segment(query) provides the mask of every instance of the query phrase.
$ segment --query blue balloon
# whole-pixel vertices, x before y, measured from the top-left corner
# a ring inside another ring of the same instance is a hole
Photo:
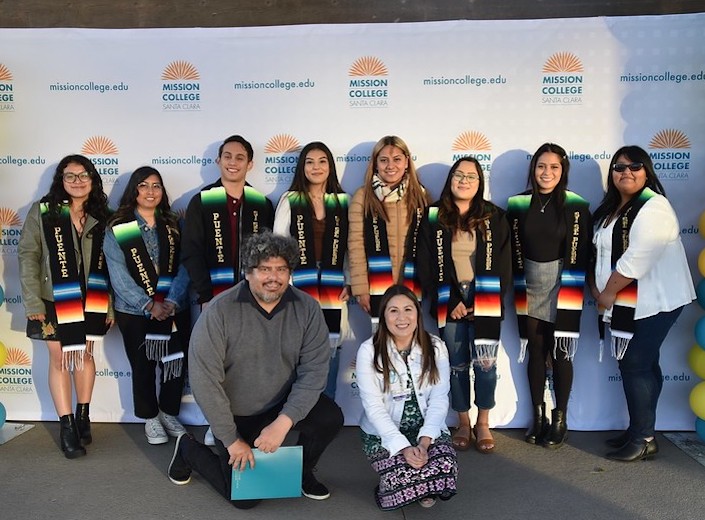
[[[697,434],[702,442],[705,442],[705,420],[702,419],[698,417],[696,417],[695,425],[695,429]]]
[[[703,316],[695,323],[694,333],[696,341],[701,348],[705,349],[705,316]]]
[[[6,418],[6,410],[2,403],[0,401],[0,428],[4,425]],[[703,421],[704,422],[705,424],[705,421]]]
[[[701,308],[705,309],[705,278],[698,283],[696,290],[697,300]]]

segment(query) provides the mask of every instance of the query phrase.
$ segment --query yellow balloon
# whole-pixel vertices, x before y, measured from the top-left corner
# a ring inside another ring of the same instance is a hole
[[[7,354],[7,350],[5,346],[1,341],[0,343],[0,368],[3,367],[6,360]]]
[[[699,231],[701,235],[705,238],[705,210],[701,215],[699,221]]]
[[[693,372],[701,379],[705,379],[705,349],[701,348],[698,344],[695,344],[690,350],[688,354],[688,363]]]
[[[705,420],[705,381],[701,382],[692,389],[689,400],[692,411],[700,418]]]
[[[699,255],[698,260],[698,265],[700,273],[704,278],[705,276],[705,249],[703,249]]]

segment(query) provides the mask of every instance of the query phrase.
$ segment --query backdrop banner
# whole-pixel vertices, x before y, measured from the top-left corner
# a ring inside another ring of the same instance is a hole
[[[0,29],[0,292],[0,398],[11,421],[56,420],[47,382],[48,353],[45,344],[25,338],[25,315],[18,276],[17,246],[29,205],[46,193],[58,161],[69,153],[83,153],[95,162],[114,208],[132,170],[146,164],[161,171],[174,208],[182,212],[198,188],[217,179],[216,149],[226,136],[240,133],[254,144],[255,158],[248,180],[276,203],[292,179],[299,150],[309,141],[322,140],[331,147],[342,186],[351,194],[360,186],[373,144],[387,133],[401,136],[409,145],[422,182],[437,198],[451,163],[468,153],[478,158],[489,176],[486,196],[504,208],[508,197],[525,189],[531,153],[545,141],[558,142],[568,151],[571,163],[569,187],[598,206],[612,153],[623,144],[637,144],[647,149],[680,221],[682,237],[696,278],[696,255],[703,247],[697,231],[705,187],[705,14],[537,20],[467,21],[395,24],[290,26],[253,28],[97,30],[74,29]],[[599,363],[595,303],[587,293],[568,419],[570,428],[584,430],[621,429],[628,423],[618,366],[608,355]],[[686,363],[698,311],[693,305],[685,310],[663,345],[661,360],[665,380],[656,423],[658,429],[693,430],[694,420],[687,398],[696,378]],[[91,409],[93,421],[137,422],[133,412],[129,366],[118,330],[111,330],[97,356],[97,378]],[[492,426],[518,428],[529,423],[531,409],[525,364],[518,364],[519,345],[515,316],[510,309],[503,325],[496,407],[490,415]],[[369,323],[357,305],[349,307],[355,339],[346,342],[342,351],[337,399],[345,411],[346,424],[356,424],[361,412],[353,362],[358,344],[370,335]],[[186,424],[202,424],[204,419],[187,386],[181,417]]]

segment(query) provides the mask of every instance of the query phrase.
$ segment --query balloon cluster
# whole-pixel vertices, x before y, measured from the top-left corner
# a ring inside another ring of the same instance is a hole
[[[688,356],[689,366],[696,375],[702,379],[705,379],[705,315],[696,322],[694,331],[696,343],[690,350]],[[705,381],[702,381],[693,388],[690,394],[690,404],[692,411],[696,414],[695,430],[701,440],[705,443]],[[705,309],[705,249],[703,249],[699,255],[698,260],[698,266],[700,273],[704,278],[700,280],[696,288],[697,301],[702,309]],[[699,224],[699,230],[701,235],[705,238],[705,211],[700,215]]]

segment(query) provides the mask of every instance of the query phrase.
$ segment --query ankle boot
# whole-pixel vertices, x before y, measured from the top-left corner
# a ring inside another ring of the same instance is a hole
[[[564,411],[556,409],[552,410],[552,422],[550,431],[544,442],[544,446],[551,448],[558,448],[563,445],[563,444],[567,438],[567,429],[566,416]]]
[[[60,438],[61,448],[67,458],[71,459],[86,455],[86,450],[81,444],[78,434],[78,432],[73,414],[68,414],[60,417]]]
[[[526,442],[532,444],[541,444],[548,433],[550,425],[545,415],[545,403],[540,403],[542,404],[534,406],[534,422],[532,427],[526,432],[525,439]]]
[[[89,416],[89,403],[82,404],[78,403],[76,408],[75,421],[79,437],[83,445],[91,444],[92,440],[91,428]]]

